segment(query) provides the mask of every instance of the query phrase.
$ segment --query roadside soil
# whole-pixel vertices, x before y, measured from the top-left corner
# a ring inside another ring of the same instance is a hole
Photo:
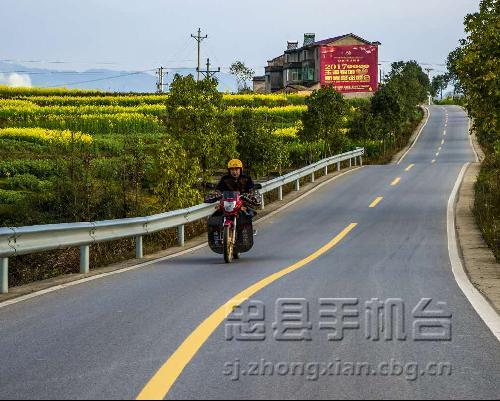
[[[481,148],[474,133],[472,131],[472,143],[480,161],[479,163],[471,163],[468,168],[465,175],[458,194],[458,200],[455,209],[457,236],[459,247],[466,272],[470,280],[477,289],[486,298],[500,315],[500,264],[497,263],[492,251],[486,243],[478,226],[473,212],[474,198],[474,187],[481,168],[481,163],[484,159],[484,153]]]

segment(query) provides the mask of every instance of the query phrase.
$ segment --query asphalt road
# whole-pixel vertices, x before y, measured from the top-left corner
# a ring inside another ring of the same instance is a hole
[[[224,265],[222,258],[206,248],[140,269],[81,284],[0,309],[0,399],[134,398],[142,394],[171,398],[262,399],[309,399],[324,398],[497,399],[500,393],[500,345],[469,303],[453,279],[447,246],[446,209],[449,196],[464,163],[475,160],[468,137],[468,119],[459,107],[431,107],[431,117],[418,142],[400,165],[368,166],[333,181],[260,225],[254,249],[232,265]],[[254,284],[249,301],[242,303],[241,312],[259,311],[251,325],[240,325],[235,315],[230,326],[215,324],[219,307]],[[427,308],[415,308],[424,299],[433,299]],[[270,276],[290,267],[287,275]],[[351,310],[358,316],[341,318]],[[343,339],[328,338],[342,332]],[[340,306],[342,298],[353,305]]]

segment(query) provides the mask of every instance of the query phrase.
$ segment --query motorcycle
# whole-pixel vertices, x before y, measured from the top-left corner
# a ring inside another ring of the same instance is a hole
[[[205,203],[212,203],[219,202],[217,210],[208,220],[208,242],[210,247],[215,253],[224,255],[224,259],[226,263],[232,263],[233,259],[239,259],[241,254],[250,251],[253,246],[253,238],[254,234],[252,220],[254,212],[253,207],[260,207],[260,194],[256,192],[250,195],[231,191],[226,191],[207,198]],[[253,189],[257,190],[263,187],[257,183]]]

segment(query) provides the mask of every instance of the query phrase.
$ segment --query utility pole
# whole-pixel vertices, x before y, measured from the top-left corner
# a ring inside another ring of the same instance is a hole
[[[169,74],[168,73],[165,69],[164,67],[160,67],[159,69],[158,67],[156,74],[158,77],[156,86],[157,88],[157,93],[163,93],[163,90],[166,85],[165,83],[164,85],[164,77]]]
[[[210,62],[209,58],[207,58],[206,69],[205,71],[200,71],[207,79],[212,77],[216,75],[215,74],[220,72],[221,70],[221,68],[219,66],[217,70],[210,70]]]
[[[426,69],[425,67],[425,72],[426,70],[428,75],[429,81],[430,82],[431,82],[430,73],[435,69],[427,67]],[[432,103],[432,96],[429,92],[429,105],[433,104]]]
[[[192,34],[191,33],[191,37],[195,39],[197,42],[197,79],[199,82],[200,76],[200,70],[201,64],[200,66],[201,54],[201,43],[204,39],[208,38],[208,35],[202,36],[201,35],[201,29],[199,28],[196,36]]]

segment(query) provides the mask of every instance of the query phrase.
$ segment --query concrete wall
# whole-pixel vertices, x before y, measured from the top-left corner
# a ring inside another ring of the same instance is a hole
[[[263,80],[254,80],[253,83],[253,92],[256,93],[266,93],[266,83],[265,79]]]

